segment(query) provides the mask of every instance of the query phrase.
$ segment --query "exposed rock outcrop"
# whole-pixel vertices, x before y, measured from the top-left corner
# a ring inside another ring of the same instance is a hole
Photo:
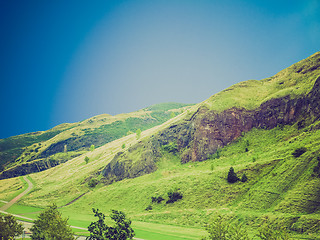
[[[272,129],[278,125],[284,125],[307,120],[312,122],[320,118],[320,77],[318,77],[312,90],[307,95],[292,99],[288,96],[269,100],[260,105],[260,107],[254,110],[249,110],[242,108],[233,108],[220,112],[212,111],[204,106],[200,107],[197,112],[189,118],[178,124],[169,127],[147,141],[134,146],[125,153],[118,154],[106,167],[102,173],[106,178],[108,183],[126,178],[133,178],[156,170],[156,163],[161,155],[161,146],[169,144],[171,142],[175,142],[183,164],[190,161],[202,161],[207,159],[209,155],[214,154],[218,149],[223,147],[240,137],[243,132],[247,132],[254,128]],[[137,151],[143,151],[140,155],[136,154]]]

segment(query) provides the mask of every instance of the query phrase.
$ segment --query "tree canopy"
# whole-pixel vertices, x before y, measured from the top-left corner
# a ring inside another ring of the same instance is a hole
[[[57,209],[57,207],[54,203],[47,208],[39,215],[37,220],[34,221],[34,224],[30,230],[32,232],[31,239],[36,240],[75,240],[71,227],[67,224],[68,219],[62,218],[61,213]]]
[[[17,222],[15,218],[11,215],[6,215],[4,216],[0,215],[0,239],[5,240],[14,239],[14,237],[19,235],[22,234],[23,230],[23,228],[22,224]]]
[[[94,209],[93,207],[94,216],[99,218],[96,222],[93,222],[89,225],[88,230],[90,232],[90,236],[86,238],[89,240],[121,240],[132,239],[134,236],[134,232],[130,225],[131,225],[131,220],[127,219],[126,218],[124,213],[120,211],[114,210],[113,209],[111,215],[110,213],[110,218],[115,221],[115,226],[113,227],[108,226],[105,222],[105,216],[103,213],[99,212],[99,209]]]

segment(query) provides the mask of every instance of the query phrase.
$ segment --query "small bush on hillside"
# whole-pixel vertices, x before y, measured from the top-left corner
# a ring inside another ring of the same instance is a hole
[[[169,144],[163,146],[163,148],[164,150],[169,152],[171,153],[175,153],[179,150],[177,150],[177,146],[176,142],[172,142],[168,143]]]
[[[136,139],[138,140],[141,136],[141,132],[142,132],[140,128],[136,130]]]
[[[304,147],[299,147],[301,148],[297,148],[292,154],[295,158],[297,158],[301,156],[301,155],[307,151],[308,150]]]
[[[87,155],[84,159],[84,160],[86,163],[86,165],[89,161],[90,160],[88,156]]]
[[[246,182],[248,179],[245,173],[244,172],[241,178],[241,182]]]
[[[183,195],[180,193],[176,191],[174,192],[170,191],[169,193],[168,191],[168,196],[170,198],[166,201],[167,205],[168,203],[172,203],[178,201],[180,199],[182,199]]]
[[[126,146],[124,143],[122,146],[122,148],[123,150]]]
[[[149,206],[144,210],[149,211],[151,211],[152,210],[152,206],[151,205],[147,205]]]
[[[217,149],[215,153],[209,158],[212,159],[219,159],[221,154],[221,150],[219,149]]]
[[[160,203],[165,199],[161,196],[157,197],[151,197],[153,203]]]
[[[90,151],[94,151],[95,150],[95,146],[92,144],[90,147]]]
[[[98,183],[98,180],[94,178],[91,178],[88,183],[88,186],[91,188],[95,187]]]
[[[234,183],[238,181],[240,179],[236,176],[238,175],[234,172],[234,168],[232,167],[230,167],[227,178],[227,181],[230,183]]]

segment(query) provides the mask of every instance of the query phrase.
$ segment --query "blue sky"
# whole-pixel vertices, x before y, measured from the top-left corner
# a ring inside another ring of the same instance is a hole
[[[38,0],[22,1],[9,1],[1,0],[0,5],[0,41],[1,115],[0,138],[40,130],[46,130],[64,122],[77,122],[101,113],[115,114],[134,111],[156,103],[169,102],[198,103],[227,87],[238,82],[251,79],[262,79],[273,75],[292,64],[309,56],[319,50],[320,36],[320,1],[314,0],[269,1],[229,0],[222,1],[210,0],[148,0],[42,1]]]

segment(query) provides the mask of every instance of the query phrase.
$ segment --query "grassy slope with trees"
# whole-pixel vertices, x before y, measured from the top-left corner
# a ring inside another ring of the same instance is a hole
[[[262,129],[253,129],[212,156],[206,161],[181,164],[179,157],[162,148],[164,157],[158,161],[158,171],[133,179],[127,179],[108,185],[99,184],[92,188],[87,185],[92,177],[98,180],[102,177],[97,173],[120,151],[126,151],[128,147],[146,139],[173,124],[194,113],[200,105],[204,104],[218,111],[234,105],[251,109],[270,98],[284,96],[292,92],[291,98],[308,93],[314,84],[315,77],[320,75],[319,52],[311,57],[294,65],[271,78],[259,81],[249,81],[237,84],[180,114],[162,125],[143,131],[139,140],[132,134],[112,142],[49,170],[30,175],[36,184],[35,189],[19,203],[23,206],[45,207],[50,202],[55,202],[59,206],[63,206],[84,193],[82,197],[70,205],[60,208],[64,215],[69,217],[72,225],[86,227],[94,220],[91,209],[98,208],[105,213],[109,213],[111,208],[123,211],[133,220],[133,227],[139,237],[146,239],[198,239],[205,234],[203,227],[213,216],[222,215],[230,221],[244,223],[252,236],[258,226],[267,221],[271,224],[280,224],[290,229],[293,234],[305,239],[318,239],[320,232],[320,172],[319,168],[320,136],[320,120],[303,126],[297,123],[268,130]],[[240,178],[244,172],[248,179],[246,182],[227,183],[227,175],[231,166]],[[166,203],[169,192],[180,192],[184,197],[173,203]],[[18,181],[13,179],[0,180],[9,188],[0,189],[0,199],[4,199],[10,187],[9,182]],[[152,197],[156,198],[161,197],[165,199],[159,203],[152,202]],[[294,153],[303,146],[306,150],[300,155]],[[307,72],[309,66],[316,67],[316,71]],[[91,159],[88,163],[84,161],[85,155]]]
[[[165,103],[161,104],[157,104],[135,112],[113,116],[106,114],[96,116],[78,123],[62,124],[48,131],[24,134],[4,139],[0,139],[0,172],[5,169],[27,163],[31,163],[38,160],[44,159],[47,161],[54,161],[63,162],[82,154],[89,150],[90,146],[94,145],[98,147],[122,137],[128,134],[134,133],[138,129],[145,130],[160,124],[172,118],[172,114],[178,114],[188,108],[189,105],[178,103]]]

